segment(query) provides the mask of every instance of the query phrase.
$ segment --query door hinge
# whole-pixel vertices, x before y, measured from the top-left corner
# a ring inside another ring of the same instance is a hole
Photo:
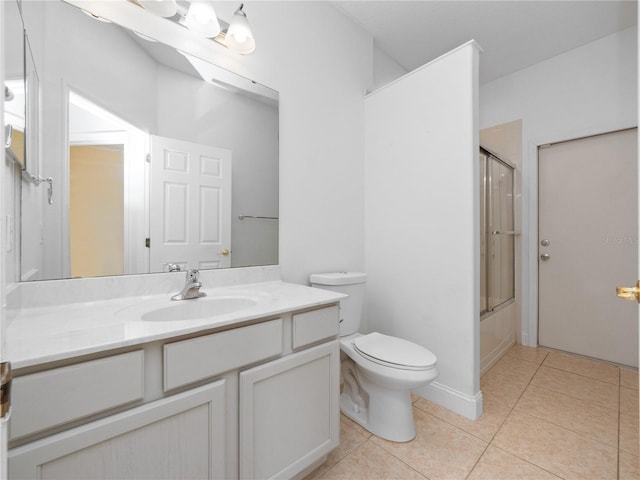
[[[150,248],[150,238],[146,238],[145,241],[145,246],[146,248]]]
[[[150,153],[147,153],[145,157],[145,159],[147,163],[151,163],[151,157]]]
[[[11,391],[12,377],[11,362],[2,362],[0,365],[0,419],[5,419],[10,411],[11,405]]]

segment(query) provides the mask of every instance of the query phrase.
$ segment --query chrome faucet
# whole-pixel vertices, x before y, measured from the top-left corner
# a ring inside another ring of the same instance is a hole
[[[186,279],[185,284],[181,292],[171,297],[171,300],[175,301],[193,299],[202,297],[206,296],[206,292],[201,292],[198,290],[202,287],[202,283],[198,281],[199,272],[196,268],[192,270],[187,270],[186,275]]]

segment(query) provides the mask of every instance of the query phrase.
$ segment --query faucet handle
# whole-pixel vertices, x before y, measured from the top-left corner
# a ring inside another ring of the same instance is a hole
[[[187,270],[187,275],[186,273],[187,281],[192,282],[197,282],[199,277],[199,270],[197,269],[190,269],[192,270]]]

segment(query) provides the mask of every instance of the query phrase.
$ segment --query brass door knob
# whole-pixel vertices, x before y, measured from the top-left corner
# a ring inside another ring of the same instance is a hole
[[[616,287],[616,293],[619,298],[632,301],[635,300],[640,304],[640,279],[634,287],[622,287],[620,286]]]
[[[225,256],[229,255],[230,251],[231,250],[225,249],[222,250],[217,253],[220,254],[224,256]]]

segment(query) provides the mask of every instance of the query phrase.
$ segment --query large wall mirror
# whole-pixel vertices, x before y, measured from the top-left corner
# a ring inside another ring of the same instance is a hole
[[[4,52],[5,76],[3,84],[4,96],[4,117],[5,137],[3,141],[7,157],[18,165],[23,170],[26,165],[26,141],[25,137],[26,123],[26,100],[25,43],[24,28],[20,8],[20,4],[14,1],[5,3],[6,25],[2,33],[3,42],[7,47]]]
[[[23,1],[23,15],[40,82],[41,175],[53,181],[53,199],[42,189],[40,210],[23,205],[23,212],[42,211],[22,221],[21,249],[21,276],[23,281],[158,272],[190,268],[203,269],[278,264],[278,132],[279,126],[278,93],[162,43],[147,34],[141,35],[62,1]],[[211,48],[223,48],[211,40]]]

